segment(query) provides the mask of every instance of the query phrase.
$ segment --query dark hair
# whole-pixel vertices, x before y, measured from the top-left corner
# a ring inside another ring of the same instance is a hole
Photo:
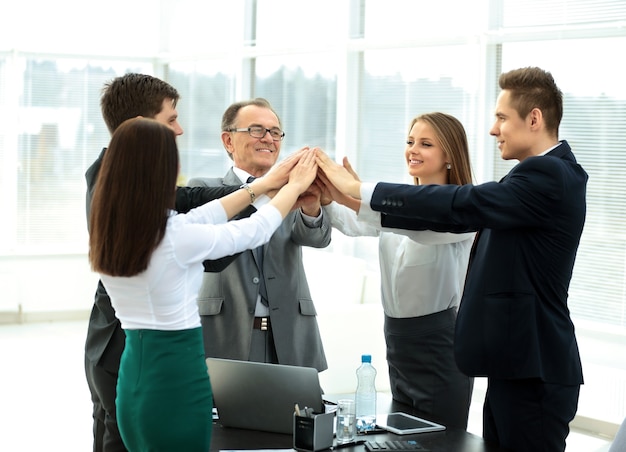
[[[557,86],[551,73],[536,67],[525,67],[501,74],[499,78],[499,85],[501,89],[510,91],[511,106],[516,110],[521,118],[526,118],[532,109],[537,108],[542,112],[547,131],[553,133],[558,139],[558,130],[563,114],[563,96],[561,91]]]
[[[469,148],[465,130],[461,122],[453,116],[439,112],[434,112],[420,115],[413,119],[409,127],[409,132],[416,122],[421,121],[428,123],[433,129],[440,144],[450,163],[451,167],[448,173],[448,184],[464,185],[472,182],[472,175],[469,154]]]
[[[236,122],[239,111],[244,107],[252,105],[271,110],[277,117],[280,127],[282,128],[281,120],[277,112],[274,110],[269,101],[263,98],[255,98],[248,100],[242,101],[231,104],[225,111],[222,116],[221,129],[223,131],[228,131],[231,129],[236,128]],[[233,157],[230,152],[226,152],[232,161]]]
[[[147,269],[152,253],[164,237],[169,210],[174,208],[176,183],[179,164],[178,152],[174,131],[152,119],[142,118],[133,118],[122,123],[113,134],[109,147],[103,158],[91,205],[89,227],[89,260],[94,271],[114,276],[133,276]]]
[[[180,97],[176,89],[166,82],[150,75],[130,73],[113,79],[104,85],[100,102],[102,115],[108,129],[111,134],[126,120],[134,117],[141,116],[148,118],[153,118],[162,111],[163,100],[172,99],[174,108]]]

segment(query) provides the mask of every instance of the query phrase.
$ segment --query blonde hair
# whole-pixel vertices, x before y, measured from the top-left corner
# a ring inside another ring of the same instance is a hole
[[[434,112],[420,115],[414,118],[410,124],[409,132],[418,121],[422,121],[427,123],[432,127],[451,166],[448,172],[448,179],[447,183],[452,184],[461,185],[472,183],[472,174],[469,156],[469,148],[467,138],[464,127],[459,120],[452,116],[441,112]]]

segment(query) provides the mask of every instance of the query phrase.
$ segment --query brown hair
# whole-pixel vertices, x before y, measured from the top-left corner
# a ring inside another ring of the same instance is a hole
[[[271,110],[277,117],[280,126],[282,130],[281,120],[278,114],[271,105],[269,101],[263,98],[256,98],[248,100],[242,101],[231,104],[225,111],[222,116],[221,129],[223,131],[229,131],[234,128],[236,128],[236,120],[240,109],[252,105]],[[233,157],[230,152],[226,152],[232,161]]]
[[[103,118],[111,135],[125,120],[139,116],[153,118],[162,111],[163,100],[172,99],[174,108],[179,99],[179,94],[176,89],[169,84],[155,77],[143,74],[130,73],[113,79],[103,86],[100,104]]]
[[[114,276],[133,276],[147,269],[152,253],[164,237],[169,209],[174,209],[175,189],[179,163],[178,151],[173,130],[155,120],[143,118],[133,118],[122,123],[114,133],[107,151],[104,156],[92,200],[89,225],[89,260],[94,271]]]
[[[526,118],[532,109],[537,108],[542,112],[547,131],[551,133],[558,138],[558,130],[563,114],[563,96],[561,91],[557,86],[551,73],[536,67],[527,67],[509,71],[500,75],[499,80],[500,89],[510,91],[510,99],[511,105],[518,113],[521,118]]]
[[[409,127],[409,132],[417,121],[422,121],[428,123],[433,129],[452,168],[448,171],[448,184],[464,185],[472,182],[472,174],[469,156],[469,148],[465,130],[461,122],[453,116],[439,112],[434,112],[417,116],[412,121]]]

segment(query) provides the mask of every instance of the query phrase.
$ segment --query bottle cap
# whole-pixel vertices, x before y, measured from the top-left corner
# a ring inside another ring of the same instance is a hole
[[[364,363],[371,363],[371,355],[362,355],[361,362]]]

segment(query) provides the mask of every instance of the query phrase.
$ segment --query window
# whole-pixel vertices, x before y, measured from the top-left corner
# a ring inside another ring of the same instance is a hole
[[[12,66],[20,82],[12,87],[7,86],[7,93],[15,88],[17,95],[9,102],[18,102],[7,109],[15,113],[16,122],[15,129],[2,131],[5,140],[15,144],[3,148],[2,159],[15,164],[3,166],[5,186],[2,209],[8,221],[1,241],[0,254],[18,254],[85,253],[87,239],[87,231],[85,217],[85,191],[84,172],[109,140],[109,134],[101,118],[99,103],[100,90],[106,81],[126,71],[151,71],[151,65],[129,64],[110,61],[94,61],[21,57],[14,60]]]
[[[83,4],[75,0],[59,0],[53,4],[41,1],[35,14],[13,1],[0,34],[0,82],[0,210],[0,281],[10,281],[12,297],[21,295],[24,275],[12,265],[18,256],[85,255],[87,242],[84,172],[110,139],[98,109],[103,82],[129,71],[151,73],[172,83],[180,92],[179,114],[185,133],[178,138],[184,181],[196,176],[221,177],[232,164],[220,142],[221,114],[231,102],[252,97],[267,97],[281,116],[286,134],[283,148],[284,156],[305,145],[318,145],[337,158],[348,156],[363,180],[405,181],[406,170],[401,155],[409,121],[419,113],[440,110],[459,117],[467,131],[476,182],[498,179],[514,164],[502,161],[488,132],[492,121],[500,71],[533,64],[551,70],[564,93],[565,111],[559,134],[571,144],[577,157],[589,174],[587,219],[571,284],[569,305],[578,330],[587,384],[582,388],[579,415],[619,424],[626,414],[623,398],[626,386],[622,346],[626,337],[626,185],[623,176],[626,166],[626,71],[621,56],[626,45],[626,3],[621,0],[526,0],[444,0],[432,3],[403,0],[320,1],[306,6],[287,0],[241,0],[209,2],[198,0],[128,1],[112,0],[100,6],[98,15],[55,15],[59,9],[81,12]],[[361,257],[377,273],[376,240],[343,238],[337,232],[327,251]]]
[[[335,149],[336,121],[336,74],[333,70],[334,55],[321,53],[319,54],[291,55],[287,65],[283,57],[261,56],[256,59],[255,91],[254,96],[267,98],[280,116],[286,135],[281,153],[289,154],[305,145],[319,146],[332,153]]]
[[[172,63],[169,69],[170,77],[169,81],[178,91],[181,96],[177,108],[180,123],[185,133],[177,138],[181,161],[181,172],[180,183],[184,183],[194,177],[221,177],[232,164],[221,142],[221,122],[222,114],[235,97],[234,88],[237,70],[231,65],[224,64],[221,60],[204,60],[194,62]]]

